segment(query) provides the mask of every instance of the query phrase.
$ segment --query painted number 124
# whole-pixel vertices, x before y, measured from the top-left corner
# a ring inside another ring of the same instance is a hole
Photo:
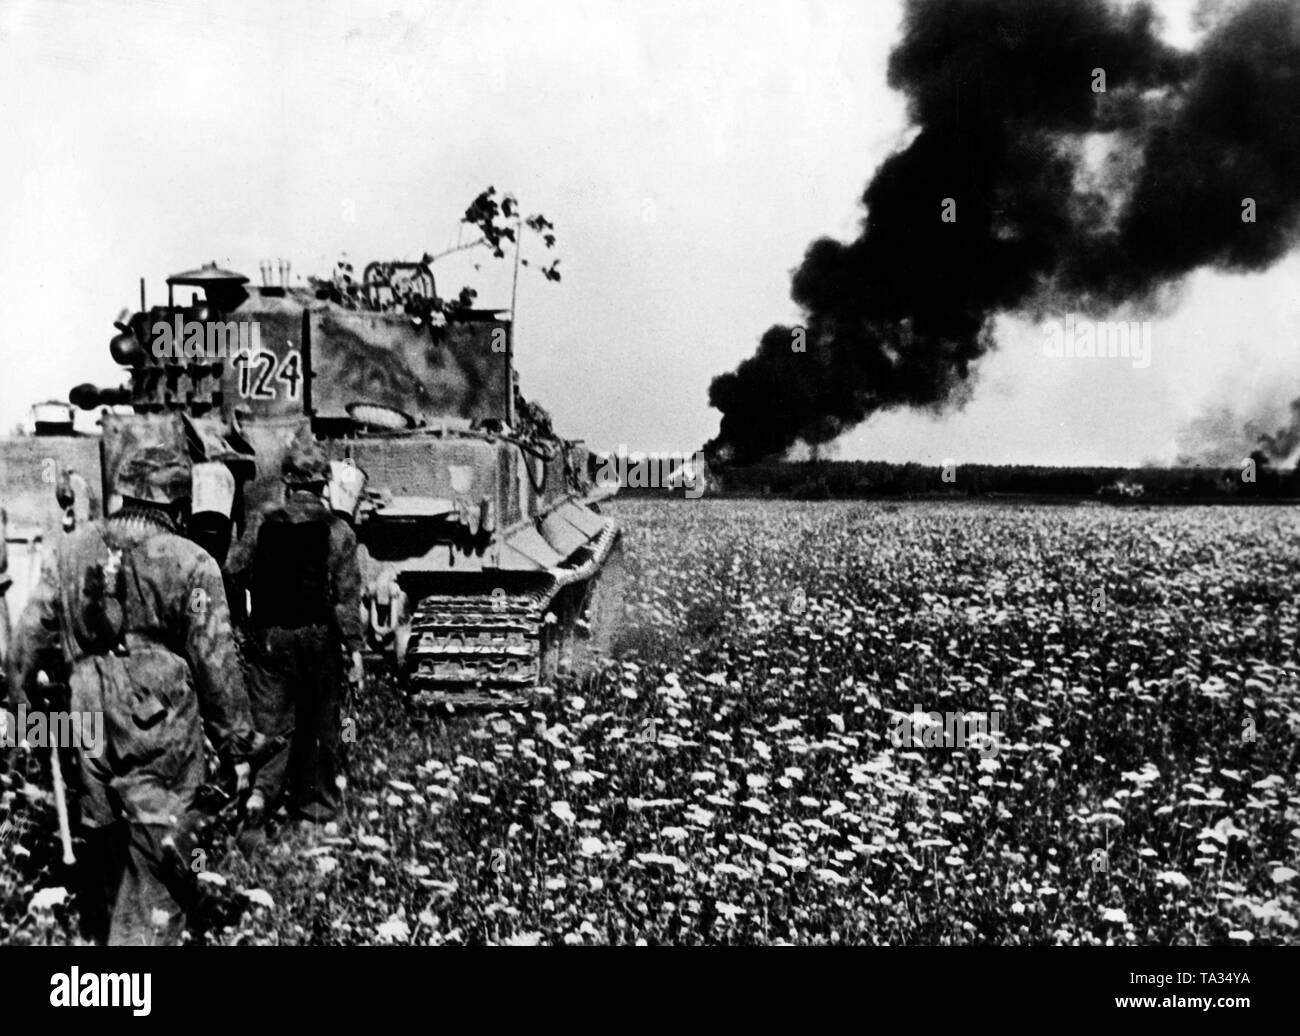
[[[300,352],[296,349],[289,349],[282,358],[271,352],[263,350],[252,354],[242,354],[238,359],[240,370],[239,394],[242,398],[269,400],[279,398],[275,383],[280,382],[287,386],[286,392],[287,398],[296,400],[300,397],[301,383],[303,378]]]

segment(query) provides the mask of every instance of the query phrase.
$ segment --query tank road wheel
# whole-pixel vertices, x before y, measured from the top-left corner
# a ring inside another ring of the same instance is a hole
[[[586,584],[584,598],[579,608],[574,651],[575,667],[584,671],[595,667],[601,658],[609,654],[624,617],[626,577],[621,535],[613,545],[600,571]]]

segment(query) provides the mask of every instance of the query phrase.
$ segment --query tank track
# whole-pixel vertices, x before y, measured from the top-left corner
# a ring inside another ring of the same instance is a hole
[[[421,599],[412,617],[410,645],[406,654],[408,684],[414,705],[509,705],[523,700],[539,680],[542,649],[542,630],[547,606],[554,595],[556,579],[549,578],[546,585],[524,593],[483,593],[468,595],[434,595]]]
[[[535,574],[532,585],[509,592],[499,587],[487,592],[430,595],[420,599],[412,614],[410,638],[405,657],[406,681],[412,705],[431,707],[509,707],[527,703],[542,674],[547,622],[569,623],[571,617],[549,617],[549,609],[561,591],[572,584],[598,577],[602,566],[620,536],[616,525],[611,521],[590,543],[579,550],[566,566]]]

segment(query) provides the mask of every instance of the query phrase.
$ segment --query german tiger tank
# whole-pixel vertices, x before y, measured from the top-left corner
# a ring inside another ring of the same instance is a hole
[[[102,435],[76,434],[71,417],[49,403],[34,435],[0,440],[0,500],[8,509],[13,541],[21,546],[66,524],[113,511],[116,462],[127,439],[183,439],[197,467],[191,531],[224,562],[251,548],[263,512],[282,501],[281,460],[296,435],[312,434],[332,459],[331,506],[355,525],[363,578],[365,617],[372,653],[390,661],[414,704],[489,706],[515,703],[566,670],[579,671],[608,648],[622,606],[620,528],[598,506],[614,489],[594,483],[591,458],[582,443],[557,436],[545,411],[520,396],[514,366],[513,322],[508,312],[442,304],[428,263],[377,262],[346,292],[324,281],[292,287],[283,264],[276,285],[264,264],[261,285],[214,264],[168,278],[168,303],[146,307],[143,281],[140,310],[120,318],[109,349],[128,377],[119,388],[80,385],[69,394],[71,405],[101,412]],[[199,470],[218,475],[211,493],[199,486]]]

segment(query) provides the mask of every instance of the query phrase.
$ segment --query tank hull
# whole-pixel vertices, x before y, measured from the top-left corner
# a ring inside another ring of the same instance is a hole
[[[282,502],[281,461],[297,435],[312,434],[346,477],[337,494],[341,513],[355,526],[363,585],[363,611],[372,655],[388,660],[419,704],[486,704],[514,700],[552,679],[582,656],[588,616],[603,571],[619,553],[619,529],[598,507],[610,491],[594,485],[586,449],[553,433],[546,412],[522,399],[515,385],[511,320],[497,311],[458,310],[444,318],[431,295],[414,320],[409,298],[393,303],[287,286],[248,287],[247,278],[212,267],[169,278],[169,305],[143,309],[120,324],[112,349],[129,378],[118,390],[79,386],[71,395],[83,409],[102,408],[102,435],[26,436],[0,441],[0,507],[8,508],[13,560],[26,586],[38,545],[69,526],[115,508],[114,472],[124,444],[143,437],[182,441],[195,462],[225,462],[239,483],[229,521],[227,575],[251,554],[264,513]],[[184,286],[203,290],[206,301],[173,306],[172,290]],[[73,506],[55,492],[71,472],[80,476]],[[21,606],[20,591],[9,590],[10,612]]]

